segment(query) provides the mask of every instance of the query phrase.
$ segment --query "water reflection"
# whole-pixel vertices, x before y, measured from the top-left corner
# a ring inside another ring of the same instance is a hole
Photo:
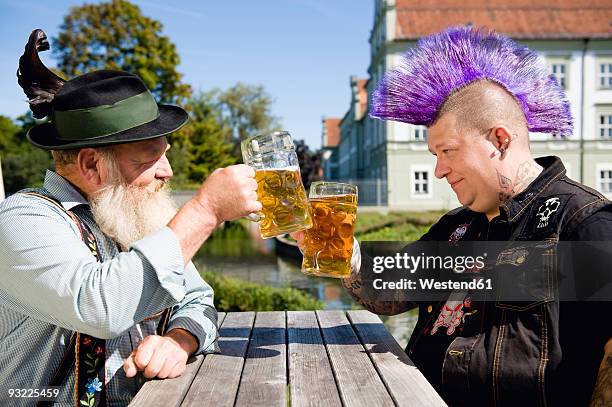
[[[230,276],[253,282],[278,287],[290,286],[307,292],[325,303],[325,308],[338,310],[355,309],[360,308],[341,285],[338,279],[309,276],[300,272],[301,260],[295,259],[278,257],[274,251],[275,239],[261,239],[256,225],[249,222],[233,222],[226,224],[224,228],[218,230],[203,246],[194,259],[195,265]],[[397,316],[389,317],[381,317],[386,326],[401,346],[405,346],[414,327],[416,320],[416,313],[412,312]]]

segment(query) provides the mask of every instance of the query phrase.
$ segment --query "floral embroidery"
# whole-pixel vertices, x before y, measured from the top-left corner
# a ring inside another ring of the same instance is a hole
[[[96,376],[95,378],[91,379],[89,379],[86,385],[87,391],[87,393],[92,394],[96,391],[101,391],[102,387],[102,384]]]
[[[81,347],[79,351],[80,355],[80,360],[83,365],[80,369],[79,376],[80,399],[79,404],[84,406],[93,407],[100,404],[104,406],[103,396],[103,390],[104,382],[99,379],[100,375],[104,376],[104,367],[105,351],[104,340],[91,337],[85,334],[80,334]],[[98,394],[96,398],[96,392],[102,392]]]
[[[93,407],[95,402],[95,392],[98,392],[102,390],[102,382],[96,377],[94,378],[90,378],[87,383],[85,387],[86,387],[86,399],[80,400],[80,404],[89,407]]]
[[[105,340],[97,338],[84,334],[80,334],[82,347],[78,353],[77,358],[83,363],[82,368],[78,374],[77,387],[77,391],[80,396],[79,405],[90,407],[106,406],[105,388],[103,390],[105,378],[104,364],[105,360]],[[94,236],[84,222],[83,222],[75,216],[75,220],[79,226],[83,241],[88,247],[97,260],[101,261],[100,255],[97,249],[96,241]]]
[[[86,372],[89,374],[94,373],[99,363],[99,358],[97,357],[92,353],[88,351],[87,353],[86,351],[86,360],[83,362],[89,367]]]

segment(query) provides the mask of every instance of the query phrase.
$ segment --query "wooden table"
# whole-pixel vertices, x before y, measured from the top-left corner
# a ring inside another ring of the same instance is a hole
[[[376,315],[366,311],[289,311],[285,312],[238,312],[219,315],[221,353],[193,358],[183,375],[175,379],[155,380],[145,383],[130,405],[137,406],[318,406],[445,406],[444,402],[413,364]]]

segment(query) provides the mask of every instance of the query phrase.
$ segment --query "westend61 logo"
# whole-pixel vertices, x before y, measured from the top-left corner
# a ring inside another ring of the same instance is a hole
[[[486,253],[480,256],[454,256],[426,255],[422,253],[418,255],[412,255],[408,253],[397,253],[392,256],[373,256],[373,263],[372,272],[377,275],[386,271],[415,273],[420,270],[426,271],[437,270],[444,270],[453,274],[478,273],[484,268],[485,264]],[[376,290],[472,290],[492,290],[492,283],[490,278],[481,278],[477,277],[462,281],[456,281],[449,279],[442,281],[436,278],[420,278],[416,281],[408,278],[403,278],[393,281],[385,281],[381,278],[372,279],[372,287]]]
[[[612,242],[582,241],[537,241],[459,241],[451,245],[447,241],[381,242],[367,241],[360,245],[360,262],[358,287],[364,290],[363,298],[373,301],[444,301],[452,291],[469,291],[473,301],[540,302],[558,298],[564,301],[612,301],[612,273],[608,272],[612,263]],[[542,218],[548,218],[557,205],[551,200],[542,210]],[[555,275],[565,278],[550,278]]]
[[[474,272],[478,272],[484,268],[485,263],[486,253],[480,256],[454,256],[426,255],[422,253],[416,256],[406,253],[397,253],[393,256],[377,256],[373,257],[373,272],[378,274],[390,269],[399,270],[405,270],[411,273],[416,273],[419,269],[428,270],[447,270],[455,273]]]

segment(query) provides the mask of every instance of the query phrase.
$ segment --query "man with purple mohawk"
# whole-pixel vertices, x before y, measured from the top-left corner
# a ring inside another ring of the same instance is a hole
[[[532,158],[529,142],[529,131],[571,135],[573,127],[569,104],[563,90],[548,72],[545,62],[534,52],[497,33],[470,27],[455,27],[420,40],[416,48],[408,50],[399,65],[386,74],[373,95],[370,113],[371,117],[428,126],[428,146],[436,161],[435,176],[446,179],[463,206],[444,215],[420,240],[428,241],[542,241],[555,242],[551,253],[557,253],[557,241],[612,241],[612,204],[599,193],[568,178],[564,167],[558,157]],[[530,260],[524,256],[511,257],[528,282],[539,277],[548,295],[523,303],[472,301],[470,292],[453,292],[445,301],[411,302],[407,292],[398,301],[375,301],[365,295],[367,262],[366,256],[343,283],[356,300],[374,313],[392,315],[419,306],[419,320],[405,352],[450,405],[543,406],[580,406],[605,401],[605,379],[595,384],[599,361],[603,359],[601,377],[612,374],[612,356],[603,352],[605,343],[612,336],[609,321],[610,302],[567,302],[560,298],[557,283],[562,276],[549,256],[534,256]],[[583,279],[592,279],[594,274],[610,275],[609,269],[596,270],[592,268],[577,269]],[[533,264],[534,257],[542,264]]]

